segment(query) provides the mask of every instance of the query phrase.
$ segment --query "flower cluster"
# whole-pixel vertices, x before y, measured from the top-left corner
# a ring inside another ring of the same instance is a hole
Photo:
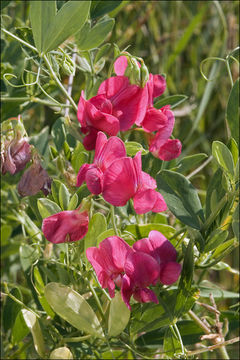
[[[153,108],[153,99],[163,94],[166,88],[166,82],[164,76],[158,75],[148,74],[147,81],[136,80],[135,85],[131,79],[134,70],[130,68],[131,63],[126,56],[120,56],[116,61],[114,65],[115,72],[117,76],[106,79],[100,86],[97,95],[88,100],[84,100],[84,94],[82,91],[78,106],[78,119],[81,124],[81,131],[86,135],[83,141],[84,146],[88,150],[94,150],[98,132],[102,131],[111,136],[115,136],[120,131],[125,131],[130,129],[134,124],[140,127],[147,133],[149,133],[149,149],[152,154],[162,160],[167,161],[171,160],[179,156],[181,152],[181,142],[177,139],[170,139],[174,125],[174,115],[169,105],[165,106],[160,109]],[[140,68],[141,66],[138,62],[135,66]],[[141,68],[145,67],[144,63]]]
[[[108,288],[110,296],[114,298],[115,292],[115,286],[121,287],[121,295],[127,307],[131,310],[130,301],[132,295],[136,301],[144,303],[147,302],[153,302],[158,303],[157,295],[148,286],[155,285],[160,282],[165,285],[169,285],[177,281],[181,271],[181,265],[176,262],[177,253],[173,245],[158,231],[152,230],[149,234],[148,238],[144,238],[135,242],[132,248],[121,238],[117,236],[108,237],[99,244],[99,248],[95,247],[91,247],[86,250],[86,255],[93,267],[96,273],[101,286],[104,288]]]
[[[133,199],[135,212],[139,214],[145,213],[150,211],[157,212],[165,211],[167,208],[166,204],[161,194],[155,190],[157,186],[155,180],[149,175],[142,171],[141,156],[141,152],[138,152],[134,158],[127,157],[124,144],[120,138],[114,136],[107,139],[106,135],[101,132],[98,132],[96,143],[96,149],[93,164],[86,164],[82,165],[78,173],[77,182],[77,186],[81,186],[85,180],[88,188],[92,193],[97,195],[102,193],[104,199],[114,206],[124,206],[128,200]]]

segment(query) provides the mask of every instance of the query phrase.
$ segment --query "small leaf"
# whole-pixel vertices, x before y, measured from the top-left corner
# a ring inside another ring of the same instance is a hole
[[[198,164],[204,160],[208,157],[207,155],[203,153],[198,153],[200,154],[196,154],[184,157],[180,161],[174,169],[175,170],[178,172],[182,173],[186,172],[191,169],[192,169]]]
[[[20,262],[23,269],[23,271],[25,271],[29,269],[33,263],[37,260],[39,256],[39,252],[37,247],[36,246],[32,247],[30,245],[26,244],[22,245],[21,245],[19,250],[20,256]]]
[[[64,118],[58,118],[54,123],[52,127],[51,134],[57,150],[60,151],[63,147],[64,142],[66,138],[66,134],[64,124],[65,121]]]
[[[65,359],[65,360],[69,359],[73,359],[73,356],[70,350],[66,347],[60,347],[58,348],[53,350],[50,354],[50,359]]]
[[[110,228],[112,229],[109,229],[105,231],[104,231],[99,235],[97,236],[96,245],[97,247],[99,244],[99,243],[108,237],[116,235],[115,234],[115,233],[114,229]]]
[[[135,156],[138,151],[141,151],[141,154],[144,155],[148,154],[149,152],[149,151],[143,148],[142,145],[136,142],[134,142],[130,141],[132,142],[127,142],[125,143],[126,151],[128,156]]]
[[[100,325],[99,321],[92,308],[82,296],[73,290],[69,287],[62,285],[58,283],[49,283],[45,288],[45,295],[47,300],[55,312],[62,318],[73,326],[79,330],[93,335],[102,338],[104,337],[103,331]]]
[[[232,91],[231,89],[230,95],[228,101],[226,113],[226,117],[231,131],[231,135],[236,141],[239,145],[239,79],[237,79],[233,86]]]
[[[98,246],[97,245],[97,237],[107,229],[107,224],[105,216],[101,213],[97,212],[99,213],[94,214],[90,221],[89,220],[88,232],[85,237],[84,240],[84,246],[85,252],[88,247]]]
[[[190,226],[196,229],[200,230],[201,226],[201,223],[204,219],[203,210],[198,196],[197,191],[189,181],[182,175],[172,171],[167,170],[163,170],[160,174],[157,175],[157,180],[158,188],[160,192],[163,196],[168,206],[170,211],[181,221],[185,224]]]
[[[80,168],[83,164],[87,163],[88,157],[88,155],[85,149],[81,143],[79,141],[73,152],[71,158],[71,164],[75,172],[78,173],[78,172]]]
[[[228,236],[228,231],[226,230],[223,231],[222,229],[216,229],[210,234],[206,241],[206,246],[205,244],[204,252],[208,252],[215,249],[216,248],[226,240]]]
[[[8,243],[8,241],[12,233],[12,227],[9,225],[5,224],[1,226],[1,246],[7,245]]]
[[[220,288],[214,284],[206,280],[205,280],[201,282],[199,286],[200,292],[200,297],[210,298],[209,297],[210,293],[211,294],[215,297],[213,298],[239,298],[239,294],[237,293],[225,290],[224,290]]]
[[[232,226],[234,234],[239,241],[239,230],[240,226],[239,213],[239,204],[238,204],[234,211],[232,218],[233,219],[232,224]]]
[[[37,317],[31,312],[25,309],[22,309],[22,314],[24,319],[27,326],[31,332],[33,337],[34,345],[37,352],[40,356],[44,358],[45,356],[45,347],[43,337],[39,323]]]
[[[63,210],[67,210],[69,202],[70,196],[69,192],[66,186],[62,183],[61,184],[59,190],[59,199],[60,205],[62,209]]]
[[[182,103],[188,99],[188,97],[184,95],[172,95],[159,100],[155,103],[154,102],[154,107],[157,109],[159,109],[166,105],[171,105],[171,109],[173,109],[178,106]]]
[[[3,319],[3,326],[6,333],[10,328],[12,328],[15,322],[15,320],[22,306],[16,302],[11,298],[8,296],[4,305],[3,312],[3,316],[2,321]],[[15,288],[14,288],[10,290],[10,294],[22,301],[22,295],[20,291],[16,286]]]
[[[239,153],[238,146],[235,140],[231,136],[231,138],[228,144],[228,147],[231,152],[233,159],[235,167],[236,165],[239,157]]]
[[[120,5],[122,2],[121,0],[107,1],[98,0],[96,1],[92,1],[90,15],[91,13],[91,19],[95,19],[97,17],[102,16],[110,12]]]
[[[130,312],[126,305],[123,301],[120,292],[116,292],[115,296],[111,301],[109,314],[108,325],[108,335],[111,336],[118,336],[124,330],[128,323],[130,318]]]
[[[54,202],[46,198],[41,198],[37,200],[37,203],[38,209],[43,219],[57,213],[61,212],[61,208]]]
[[[112,29],[114,25],[115,20],[110,18],[105,18],[97,23],[92,29],[87,21],[80,31],[76,35],[76,41],[77,45],[80,50],[89,50],[95,48],[97,48],[105,39],[109,33]]]
[[[87,19],[90,8],[91,3],[88,1],[76,1],[70,0],[63,5],[54,18],[51,22],[49,26],[48,30],[44,38],[42,51],[47,52],[56,49],[60,45],[67,39],[81,29]]]
[[[22,312],[20,311],[17,316],[15,320],[15,322],[12,329],[12,340],[13,344],[19,344],[22,339],[26,336],[27,336],[30,331],[25,322]]]
[[[172,331],[168,326],[168,328],[165,333],[164,338],[163,346],[164,354],[166,355],[166,359],[172,359],[178,357],[179,353],[181,353],[181,345],[179,340],[175,334],[174,335]]]
[[[170,238],[175,234],[175,229],[172,227],[168,225],[152,223],[148,224],[142,224],[136,225],[134,224],[128,225],[123,229],[130,232],[132,233],[132,234],[140,239],[141,238],[148,237],[150,231],[152,230],[156,230],[160,232],[169,239]]]
[[[78,196],[76,192],[71,198],[69,203],[67,211],[68,210],[72,210],[76,209],[78,202]]]
[[[103,57],[107,54],[109,49],[111,46],[111,44],[109,43],[104,44],[97,52],[94,60],[94,63],[96,63]]]
[[[230,177],[233,178],[234,176],[234,166],[233,157],[230,151],[227,147],[226,145],[219,141],[214,141],[212,145],[212,153],[213,155],[216,159],[218,163],[228,175],[232,176]]]

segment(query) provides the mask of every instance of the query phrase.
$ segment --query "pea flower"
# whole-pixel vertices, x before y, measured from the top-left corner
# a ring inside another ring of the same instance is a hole
[[[157,261],[151,256],[143,252],[139,251],[129,252],[126,258],[124,266],[125,274],[122,279],[121,293],[123,300],[129,309],[131,311],[131,307],[129,303],[132,295],[136,301],[144,303],[147,302],[154,302],[158,304],[158,300],[154,292],[147,287],[150,285],[158,278],[159,274],[159,266]]]
[[[48,217],[43,220],[42,229],[44,235],[47,240],[55,244],[67,242],[74,242],[82,239],[86,234],[88,230],[88,226],[89,220],[87,211],[82,211],[77,209],[75,210],[67,211],[63,211],[55,214]]]
[[[172,284],[177,281],[181,272],[181,265],[176,262],[177,253],[174,247],[168,239],[158,231],[152,230],[149,234],[148,238],[144,238],[138,241],[133,244],[133,249],[138,252],[139,251],[147,254],[154,258],[157,262],[159,267],[159,274],[158,279],[155,279],[154,283],[159,281],[163,284],[168,285]]]
[[[107,139],[106,135],[102,132],[98,132],[96,143],[96,147],[94,159],[93,164],[84,164],[80,167],[77,178],[77,186],[81,186],[84,181],[86,181],[87,186],[90,192],[97,195],[102,192],[103,176],[105,171],[111,164],[115,160],[122,157],[126,157],[126,152],[124,144],[120,138],[114,136]]]
[[[103,187],[102,194],[105,200],[115,206],[123,206],[133,197],[133,202],[136,213],[141,214],[151,211],[155,212],[166,211],[167,206],[161,194],[155,190],[157,186],[155,180],[148,174],[142,171],[141,152],[139,151],[134,158],[126,157],[113,161],[103,174]]]
[[[113,236],[105,239],[99,244],[99,248],[95,247],[89,247],[86,251],[86,255],[89,261],[92,265],[96,273],[102,288],[108,288],[110,296],[113,298],[115,294],[115,284],[121,288],[122,279],[124,272],[124,266],[127,255],[129,252],[133,251],[131,248],[124,240],[117,236]]]
[[[23,169],[30,160],[31,158],[31,148],[25,137],[18,139],[17,138],[10,141],[6,140],[4,146],[4,150],[2,154],[1,171],[3,175],[7,173],[8,172],[12,175],[16,174],[17,173]]]
[[[83,142],[84,145],[87,150],[91,150],[95,148],[96,133],[99,131],[103,131],[111,136],[115,136],[119,131],[127,131],[136,121],[141,122],[143,119],[146,111],[147,103],[147,89],[138,87],[137,85],[131,85],[128,78],[124,76],[116,76],[105,80],[100,86],[97,95],[88,100],[84,100],[84,94],[82,91],[78,106],[78,120],[80,123],[82,132],[87,134]]]

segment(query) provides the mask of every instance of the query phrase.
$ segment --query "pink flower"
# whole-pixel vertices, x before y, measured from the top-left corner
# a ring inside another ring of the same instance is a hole
[[[134,158],[124,157],[113,162],[111,164],[104,173],[103,178],[103,190],[102,192],[104,199],[114,206],[123,206],[133,197],[134,207],[136,213],[141,214],[151,211],[156,212],[165,211],[167,208],[166,204],[161,194],[156,191],[156,181],[146,173],[142,171],[141,156],[141,152],[138,152]]]
[[[148,238],[146,238],[139,240],[133,245],[133,249],[138,252],[139,251],[147,254],[154,258],[157,262],[159,267],[159,275],[158,280],[165,285],[169,285],[177,281],[181,272],[181,265],[176,262],[177,253],[174,247],[169,240],[167,240],[159,231],[152,230],[149,234]],[[155,284],[157,281],[155,278]]]
[[[100,283],[103,288],[108,288],[110,296],[114,297],[115,288],[115,284],[121,288],[122,279],[124,272],[124,266],[126,258],[128,253],[133,251],[127,243],[121,238],[116,236],[112,236],[105,239],[99,244],[99,248],[95,247],[91,247],[86,250],[86,255],[89,261],[92,265],[97,275],[98,279]]]
[[[1,171],[3,175],[7,172],[8,172],[12,175],[24,169],[25,165],[30,161],[31,157],[31,149],[29,144],[26,139],[27,138],[21,138],[20,140],[18,139],[14,139],[10,142],[6,141],[4,145],[5,145],[4,153],[3,153],[1,165]]]
[[[126,152],[124,144],[120,138],[114,136],[110,137],[107,141],[107,138],[105,134],[101,132],[98,132],[96,143],[95,157],[94,158],[93,164],[86,164],[82,165],[78,172],[77,181],[77,186],[81,186],[85,180],[89,190],[94,194],[100,194],[102,191],[103,175],[106,169],[110,166],[112,162],[119,158],[126,156]]]
[[[157,261],[151,256],[143,252],[138,251],[136,252],[129,252],[126,258],[124,266],[125,274],[122,279],[122,283],[121,290],[122,297],[130,311],[131,309],[130,304],[129,304],[131,296],[133,295],[134,299],[138,301],[143,303],[148,302],[153,302],[158,303],[158,299],[153,291],[147,288],[150,285],[158,278],[159,274],[159,266]]]
[[[80,240],[85,236],[88,230],[88,226],[89,220],[87,211],[74,210],[70,211],[63,211],[59,213],[53,215],[43,220],[42,229],[43,233],[47,240],[51,242],[56,244],[66,242],[72,242]]]

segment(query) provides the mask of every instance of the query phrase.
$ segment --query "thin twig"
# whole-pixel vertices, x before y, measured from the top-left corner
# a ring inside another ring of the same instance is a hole
[[[187,354],[189,356],[191,356],[205,352],[214,350],[215,349],[221,348],[221,347],[229,345],[240,341],[240,337],[237,337],[226,341],[224,341],[215,345],[209,346],[203,349],[201,349],[193,351],[188,351]]]
[[[203,169],[213,158],[212,154],[204,163],[188,175],[187,174],[186,178],[189,179],[195,175]]]

